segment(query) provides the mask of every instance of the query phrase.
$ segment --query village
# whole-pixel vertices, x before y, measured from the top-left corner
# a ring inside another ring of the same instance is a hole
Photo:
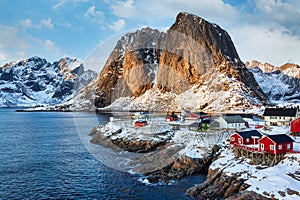
[[[98,158],[106,165],[123,171],[125,166],[132,173],[147,174],[139,180],[146,184],[169,184],[170,180],[179,179],[189,175],[200,173],[208,173],[207,177],[208,185],[204,186],[199,185],[199,192],[204,188],[216,192],[224,180],[241,182],[238,185],[226,183],[229,188],[228,192],[241,190],[253,191],[266,197],[284,199],[299,199],[300,192],[300,119],[298,107],[268,107],[253,113],[218,113],[192,112],[188,111],[160,113],[147,111],[123,113],[114,113],[108,123],[93,128],[90,134],[93,138],[90,142],[113,149],[113,158],[119,160],[126,158],[126,166],[122,162],[111,165],[110,159]],[[214,175],[220,178],[213,179]]]
[[[197,133],[203,137],[212,133],[220,133],[226,135],[226,144],[237,157],[245,157],[251,159],[251,164],[273,166],[284,159],[285,154],[292,153],[300,154],[300,126],[299,107],[287,107],[281,108],[277,107],[275,108],[265,108],[265,109],[262,115],[245,113],[231,113],[216,115],[214,115],[202,112],[193,112],[185,111],[180,113],[168,112],[164,120],[176,131],[181,130],[186,130]],[[151,113],[147,112],[137,112],[133,117],[136,129],[150,125],[149,124],[149,120],[151,117]]]

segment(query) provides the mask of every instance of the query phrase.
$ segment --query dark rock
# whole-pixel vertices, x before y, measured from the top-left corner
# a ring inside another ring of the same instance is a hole
[[[290,195],[295,195],[300,196],[300,193],[297,191],[293,190],[289,188],[287,188],[287,194]]]
[[[287,194],[283,191],[278,191],[279,194],[283,197],[287,196],[285,195]]]
[[[198,199],[215,199],[226,198],[236,194],[238,194],[243,190],[248,189],[249,185],[245,183],[244,184],[245,180],[240,178],[240,174],[233,174],[230,176],[227,175],[218,169],[215,170],[209,170],[207,180],[203,183],[187,190],[187,194],[190,196],[194,196]]]
[[[256,193],[252,191],[245,191],[238,193],[227,198],[225,199],[228,200],[269,200],[272,198],[268,198]]]

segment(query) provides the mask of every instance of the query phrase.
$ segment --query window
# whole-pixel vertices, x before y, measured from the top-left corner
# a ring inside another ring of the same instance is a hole
[[[278,148],[280,150],[282,150],[282,145],[279,145]]]
[[[274,145],[270,145],[270,149],[273,150],[274,150]]]
[[[240,144],[242,144],[242,139],[240,137],[238,140],[239,145]]]
[[[231,141],[235,141],[235,138],[233,137],[231,137]]]
[[[289,144],[287,144],[287,149],[291,149],[291,145]]]
[[[261,144],[261,149],[264,149],[264,144]]]
[[[250,141],[250,139],[248,138],[246,138],[246,142],[249,143]]]

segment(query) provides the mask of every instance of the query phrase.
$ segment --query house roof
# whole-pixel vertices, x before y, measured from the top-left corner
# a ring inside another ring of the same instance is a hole
[[[202,112],[187,112],[186,115],[191,115],[191,114],[199,116],[206,116],[209,114]]]
[[[292,138],[285,134],[278,134],[276,135],[268,135],[267,137],[271,139],[273,141],[278,144],[288,142],[294,142],[294,140]]]
[[[190,127],[199,127],[200,126],[200,122],[193,122],[193,123],[188,126]]]
[[[295,117],[297,112],[297,108],[266,108],[264,112],[263,116],[282,116]]]
[[[241,116],[237,115],[228,115],[230,116],[226,115],[224,115],[222,116],[224,120],[228,123],[245,123],[245,122],[242,118]]]
[[[256,130],[252,130],[248,131],[245,131],[237,132],[241,137],[246,138],[251,138],[253,136],[262,137],[262,134]]]
[[[206,118],[202,120],[201,123],[210,124],[211,122],[211,120],[207,118]]]

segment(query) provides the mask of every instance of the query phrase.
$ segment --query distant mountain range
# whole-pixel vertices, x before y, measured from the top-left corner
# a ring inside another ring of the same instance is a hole
[[[44,59],[37,57],[33,57],[28,59],[17,62],[12,62],[7,64],[0,68],[0,107],[22,107],[48,105],[53,105],[64,102],[72,98],[74,94],[87,85],[90,81],[96,77],[97,73],[90,70],[84,70],[83,64],[75,59],[63,58],[51,64]]]
[[[64,102],[62,107],[73,110],[89,110],[102,109],[125,110],[141,110],[164,111],[187,109],[209,111],[213,112],[234,111],[257,108],[263,105],[277,104],[286,102],[295,103],[300,103],[300,89],[299,85],[300,71],[299,65],[289,64],[278,67],[254,61],[243,63],[240,59],[235,47],[228,33],[219,26],[192,14],[182,12],[177,15],[175,23],[165,33],[148,27],[125,35],[119,40],[107,60],[103,69],[94,80],[95,72],[84,71],[82,64],[75,60],[66,58],[52,64],[43,59],[33,58],[17,63],[4,65],[0,72],[0,105],[13,106],[48,104],[52,105]],[[84,86],[77,83],[88,83],[82,90],[79,90]]]
[[[263,91],[268,97],[271,103],[277,104],[280,103],[300,103],[300,80],[299,82],[300,74],[300,66],[295,64],[288,63],[281,66],[274,66],[270,64],[266,63],[261,63],[257,61],[253,61],[249,62],[246,62],[246,65],[253,74],[255,79]]]

